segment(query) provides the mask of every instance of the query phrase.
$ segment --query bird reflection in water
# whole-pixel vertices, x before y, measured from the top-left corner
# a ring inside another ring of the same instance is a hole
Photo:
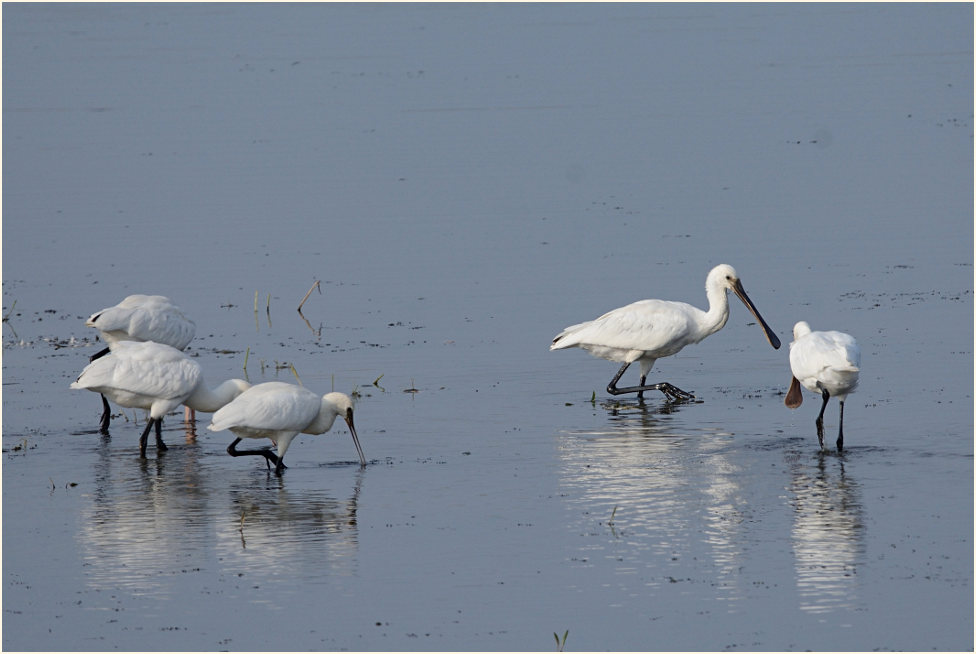
[[[273,570],[289,560],[289,565],[305,560],[309,568],[319,568],[318,575],[325,569],[331,574],[352,574],[358,546],[358,527],[357,518],[358,502],[365,471],[359,468],[350,497],[344,500],[316,490],[290,491],[283,479],[269,474],[260,486],[241,486],[230,490],[231,501],[226,520],[220,520],[221,524],[233,525],[235,529],[221,529],[217,546],[220,556],[230,565],[261,571]]]
[[[642,423],[648,428],[660,427],[659,422],[653,416],[664,416],[678,413],[685,405],[702,402],[701,400],[683,399],[675,401],[658,403],[645,403],[644,399],[628,400],[608,399],[598,403],[612,419],[621,419],[625,421],[634,421]]]
[[[214,472],[215,457],[224,462],[219,453],[208,457],[206,450],[194,444],[172,448],[165,456],[139,460],[138,465],[117,455],[127,444],[99,448],[91,482],[93,490],[79,510],[79,527],[76,536],[88,586],[96,590],[126,589],[148,597],[167,599],[183,596],[188,584],[200,584],[194,561],[220,562],[209,578],[237,583],[237,572],[247,572],[253,580],[279,574],[283,565],[306,580],[353,573],[359,544],[357,517],[358,500],[365,473],[358,469],[353,476],[333,475],[333,489],[297,487],[263,471],[229,488],[223,484],[226,478]]]
[[[801,602],[800,609],[812,613],[822,613],[840,609],[850,609],[855,605],[857,597],[857,567],[865,558],[865,533],[859,487],[845,471],[843,459],[820,452],[815,466],[801,465],[799,456],[794,454],[790,459],[793,518],[792,537],[796,583]]]
[[[580,533],[590,533],[595,515],[605,520],[614,515],[613,539],[622,534],[623,545],[597,538],[584,544],[590,562],[605,550],[607,564],[619,572],[613,578],[625,586],[643,578],[642,585],[668,583],[669,575],[687,574],[688,566],[704,566],[727,602],[739,598],[741,556],[750,535],[741,515],[750,511],[742,490],[743,472],[729,455],[732,434],[718,426],[673,419],[684,408],[682,403],[661,404],[630,400],[595,404],[607,413],[597,415],[593,430],[576,430],[560,435],[559,454],[562,462],[560,484],[565,501],[580,524]],[[631,568],[637,560],[645,566],[635,577]],[[620,587],[620,593],[643,592],[635,588]],[[626,549],[627,556],[620,556],[619,547]]]

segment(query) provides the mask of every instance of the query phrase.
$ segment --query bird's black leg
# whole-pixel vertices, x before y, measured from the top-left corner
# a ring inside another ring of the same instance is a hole
[[[266,464],[270,471],[270,464],[274,463],[276,467],[276,474],[281,474],[279,470],[285,468],[284,464],[280,461],[279,457],[268,449],[248,450],[237,450],[236,446],[241,440],[241,438],[237,438],[228,446],[227,450],[228,454],[235,457],[248,455],[263,456],[266,460]]]
[[[640,386],[620,388],[616,387],[616,383],[624,373],[630,364],[626,362],[618,371],[607,387],[607,392],[613,395],[618,395],[627,393],[638,392],[638,399],[643,399],[643,391],[648,390],[658,390],[665,394],[669,401],[675,401],[691,399],[695,397],[694,395],[674,386],[666,382],[648,385],[645,384],[646,376],[642,376],[640,382]]]
[[[103,407],[103,412],[100,421],[100,433],[107,436],[109,435],[109,428],[111,416],[111,410],[108,402],[104,395],[101,396]]]
[[[618,390],[616,386],[617,382],[628,368],[630,364],[625,362],[618,371],[614,377],[610,382],[607,387],[607,392],[613,395],[621,394],[623,391]]]
[[[843,449],[843,422],[844,406],[845,402],[841,400],[840,405],[840,425],[838,438],[836,444],[838,452],[841,452]]]
[[[146,450],[148,438],[149,433],[153,426],[156,421],[154,418],[150,418],[140,438],[140,457],[145,459],[146,455]]]
[[[103,407],[103,412],[100,421],[100,433],[107,436],[111,417],[111,410],[108,401],[102,394],[101,396]],[[106,347],[90,357],[89,361],[91,362],[104,356],[110,352],[110,348]]]
[[[165,451],[169,448],[165,444],[162,439],[161,432],[161,428],[162,418],[156,420],[156,427],[155,431],[157,451]]]
[[[823,421],[823,417],[830,395],[827,389],[821,388],[823,400],[822,406],[816,421],[819,442],[822,450],[823,448],[823,438],[824,434]]]

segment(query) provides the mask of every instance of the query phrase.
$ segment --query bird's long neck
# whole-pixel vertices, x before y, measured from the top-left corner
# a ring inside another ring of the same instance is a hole
[[[729,315],[729,304],[727,292],[724,287],[709,287],[706,293],[709,304],[709,308],[699,326],[700,332],[700,340],[718,331],[724,327],[727,322]]]
[[[222,383],[214,389],[209,389],[202,380],[195,390],[187,399],[184,404],[194,410],[209,413],[215,412],[238,396],[251,385],[241,379],[231,379]]]
[[[311,424],[303,430],[303,433],[312,434],[322,434],[328,432],[331,428],[337,415],[336,409],[332,403],[323,398],[321,406],[318,414]]]

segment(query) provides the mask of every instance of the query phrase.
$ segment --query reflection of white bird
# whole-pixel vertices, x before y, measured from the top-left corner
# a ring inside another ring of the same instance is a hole
[[[722,328],[727,322],[729,315],[728,290],[733,291],[758,320],[770,344],[778,349],[781,342],[764,321],[745,292],[735,270],[726,263],[712,269],[706,278],[706,294],[710,305],[707,313],[686,303],[656,300],[644,300],[613,310],[594,320],[568,327],[554,338],[549,350],[579,347],[596,356],[623,364],[608,386],[607,391],[613,395],[634,392],[642,399],[644,390],[661,390],[669,400],[690,398],[694,396],[668,383],[645,385],[647,375],[658,358],[674,355],[687,345],[699,342]],[[640,362],[640,386],[617,389],[616,383],[634,360]]]
[[[199,364],[180,351],[167,345],[153,342],[119,341],[112,345],[110,353],[89,363],[75,382],[70,385],[71,389],[88,389],[102,394],[121,406],[149,410],[150,417],[140,439],[140,455],[144,458],[149,431],[155,424],[157,449],[167,449],[161,438],[161,421],[166,414],[182,404],[199,411],[214,412],[251,386],[246,381],[238,379],[227,380],[212,390],[206,387]]]
[[[195,326],[170,299],[164,296],[135,294],[127,297],[118,304],[101,310],[91,315],[85,325],[96,328],[108,346],[121,341],[150,341],[164,344],[183,351],[195,336]],[[111,416],[108,402],[102,395],[103,411],[100,424],[100,432],[107,434]],[[91,357],[92,361],[109,353],[109,346]],[[192,410],[187,409],[187,418],[192,420]]]
[[[860,350],[854,338],[848,334],[836,331],[822,331],[812,332],[808,323],[801,321],[794,326],[794,340],[790,345],[790,363],[793,377],[785,401],[787,408],[798,408],[802,403],[801,385],[821,396],[823,401],[816,423],[819,442],[823,449],[823,415],[830,396],[836,397],[840,404],[840,422],[839,435],[836,443],[838,451],[843,450],[843,425],[844,405],[848,394],[854,391],[858,383],[860,359]]]
[[[226,450],[233,456],[252,455],[264,456],[268,462],[275,462],[275,471],[279,476],[286,467],[283,463],[283,458],[292,440],[300,433],[319,435],[326,433],[331,428],[336,417],[341,415],[347,424],[359,455],[361,467],[367,464],[353,423],[353,403],[351,398],[345,394],[333,392],[321,397],[310,391],[301,387],[281,382],[266,382],[252,387],[214,414],[208,429],[215,432],[229,429],[237,437]],[[236,450],[236,446],[242,438],[268,438],[276,445],[277,456],[266,449],[254,450]]]

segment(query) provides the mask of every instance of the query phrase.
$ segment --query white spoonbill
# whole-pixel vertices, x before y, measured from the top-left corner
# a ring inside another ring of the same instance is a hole
[[[838,452],[843,450],[843,426],[844,406],[848,394],[854,391],[858,383],[860,360],[860,349],[852,335],[837,331],[813,331],[807,322],[801,320],[793,327],[794,340],[790,345],[790,364],[793,377],[785,401],[787,407],[794,409],[802,405],[801,385],[821,396],[823,401],[816,423],[819,442],[823,450],[823,415],[830,397],[836,397],[840,404],[840,428],[836,444]]]
[[[195,325],[169,298],[159,295],[134,294],[128,296],[115,306],[103,309],[91,315],[85,324],[98,330],[102,338],[108,346],[91,357],[90,362],[109,353],[111,345],[121,341],[150,341],[164,344],[183,351],[195,336]],[[100,431],[107,435],[111,417],[110,406],[102,394],[103,412],[100,423]],[[186,419],[193,420],[192,409],[186,408]]]
[[[661,390],[669,400],[687,399],[695,396],[666,382],[645,386],[647,375],[657,359],[675,354],[687,345],[699,342],[722,328],[729,318],[728,290],[733,291],[758,320],[770,344],[778,349],[781,342],[765,322],[744,290],[736,272],[729,264],[715,266],[708,274],[705,286],[710,309],[706,312],[686,303],[657,300],[643,300],[613,310],[594,320],[567,327],[553,339],[550,350],[579,347],[596,356],[623,364],[607,387],[607,391],[614,395],[636,392],[641,399],[645,390]],[[640,362],[640,385],[633,387],[619,388],[615,385],[632,362]]]
[[[251,386],[246,381],[238,379],[227,380],[214,389],[209,389],[205,384],[200,365],[175,348],[155,342],[118,341],[112,345],[110,353],[89,363],[75,382],[69,386],[73,389],[86,389],[100,393],[123,407],[149,409],[150,417],[140,439],[140,456],[145,457],[148,435],[154,424],[156,428],[156,443],[159,450],[167,449],[161,438],[161,421],[166,414],[182,404],[199,411],[214,412]]]
[[[284,468],[283,458],[292,440],[300,433],[318,435],[328,432],[338,415],[346,421],[359,456],[361,466],[365,466],[366,462],[353,421],[353,401],[348,395],[335,392],[320,396],[302,387],[282,382],[267,382],[253,386],[214,414],[208,429],[214,431],[230,430],[237,437],[226,450],[233,456],[256,455],[265,457],[266,461],[275,463],[275,473],[280,476]],[[269,438],[277,448],[277,456],[267,449],[251,450],[237,450],[236,446],[244,438]]]

